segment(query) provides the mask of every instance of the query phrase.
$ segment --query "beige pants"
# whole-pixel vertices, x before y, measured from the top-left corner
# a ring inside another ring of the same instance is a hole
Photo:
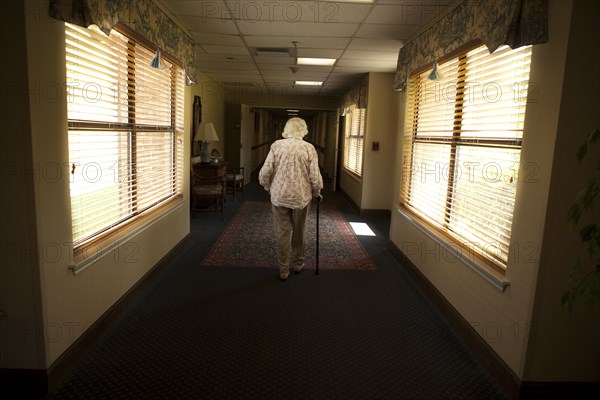
[[[310,205],[310,202],[304,209],[292,209],[284,207],[279,207],[272,205],[272,209],[276,238],[278,247],[279,267],[280,272],[288,273],[291,267],[298,270],[304,265],[304,247],[305,225],[306,219]]]

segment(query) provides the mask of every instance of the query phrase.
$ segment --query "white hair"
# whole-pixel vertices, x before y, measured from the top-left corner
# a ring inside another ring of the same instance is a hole
[[[290,138],[302,139],[308,132],[307,126],[306,122],[302,119],[297,117],[293,117],[288,120],[284,128],[282,135],[285,139]]]

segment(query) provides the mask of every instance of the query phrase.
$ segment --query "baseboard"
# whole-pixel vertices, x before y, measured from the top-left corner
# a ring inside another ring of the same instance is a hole
[[[391,211],[388,209],[363,209],[356,203],[354,201],[343,189],[340,189],[340,193],[342,194],[344,198],[350,205],[355,212],[362,217],[384,217],[391,218]]]
[[[402,252],[391,240],[388,244],[389,250],[421,288],[432,302],[433,302],[451,324],[464,338],[471,350],[480,361],[485,365],[496,380],[513,399],[519,399],[521,383],[521,381],[518,377],[498,355],[481,337],[466,320],[408,258]]]
[[[2,368],[0,371],[0,386],[3,395],[8,396],[2,398],[27,399],[35,400],[46,398],[48,392],[47,371],[40,369],[10,369]]]
[[[391,218],[391,211],[387,209],[361,209],[360,214],[361,217],[378,217]]]
[[[35,399],[42,398],[55,388],[78,363],[82,361],[92,347],[114,324],[117,320],[148,284],[152,282],[169,264],[169,258],[178,251],[185,243],[189,234],[180,241],[164,256],[102,315],[46,370],[0,369],[0,380],[3,390],[6,385],[15,389],[12,393],[24,393],[18,398],[29,399]]]
[[[525,381],[521,384],[519,400],[553,400],[576,399],[583,399],[597,397],[597,394],[600,393],[600,382],[535,382]]]

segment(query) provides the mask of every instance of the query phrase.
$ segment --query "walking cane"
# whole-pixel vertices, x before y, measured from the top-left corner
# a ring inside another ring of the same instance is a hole
[[[319,207],[321,199],[322,198],[318,197],[316,199],[317,204],[316,213],[316,268],[315,275],[319,275]]]

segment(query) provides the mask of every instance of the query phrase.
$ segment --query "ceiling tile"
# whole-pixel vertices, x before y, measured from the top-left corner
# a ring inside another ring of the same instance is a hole
[[[389,67],[373,66],[367,67],[363,64],[359,65],[353,66],[344,66],[336,67],[334,71],[344,73],[365,74],[367,69],[369,72],[395,72],[396,66],[392,68],[388,66]]]
[[[161,3],[166,7],[174,14],[178,15],[178,14],[190,16],[197,16],[207,18],[219,18],[227,16],[227,10],[222,0],[201,1],[181,0],[161,0]]]
[[[258,63],[257,65],[260,70],[265,71],[288,71],[289,73],[291,65],[293,64],[276,64],[266,63],[268,64],[262,63]]]
[[[291,73],[291,67],[297,68],[297,71],[303,73],[315,73],[319,74],[328,73],[332,70],[332,66],[308,66],[288,64],[267,64],[257,63],[259,68],[264,71],[284,71],[287,73]]]
[[[235,63],[246,63],[251,64],[254,62],[250,56],[236,55],[213,54],[201,53],[198,52],[196,56],[196,61],[225,61]]]
[[[277,57],[259,56],[255,56],[254,59],[257,64],[272,64],[287,65],[291,65],[294,63],[294,59],[291,57]]]
[[[347,23],[323,24],[319,24],[311,22],[300,22],[294,23],[274,21],[261,24],[245,21],[241,21],[237,24],[242,35],[258,35],[291,36],[295,37],[297,41],[302,42],[302,37],[351,37],[360,25]]]
[[[315,95],[339,96],[368,72],[395,72],[399,49],[405,40],[448,10],[447,4],[455,4],[455,0],[376,0],[374,4],[346,3],[334,1],[242,0],[158,0],[192,36],[195,43],[195,58],[199,71],[225,86],[227,91],[275,91],[284,95],[310,94]],[[281,55],[255,55],[255,48],[293,48],[293,42],[297,42],[298,56],[333,58],[338,59],[334,67],[320,66],[295,66],[295,59],[285,52]],[[325,84],[318,88],[295,88],[292,83],[294,79],[311,80],[324,80]],[[299,68],[295,74],[289,67]]]
[[[228,0],[229,17],[237,21],[262,22],[285,22],[289,23],[306,22],[329,23],[362,22],[367,15],[373,5],[350,3],[339,3],[319,1],[259,1],[237,0]],[[214,8],[216,13],[219,6],[214,6],[209,8]],[[205,15],[210,16],[206,10]]]
[[[194,34],[197,32],[201,32],[223,34],[238,35],[238,31],[233,21],[220,19],[206,18],[182,15],[178,17],[184,26],[188,27],[188,30]]]
[[[391,63],[388,61],[375,60],[367,59],[340,59],[336,65],[336,67],[353,67],[376,68],[386,68]]]
[[[236,63],[224,61],[200,61],[196,64],[201,67],[203,71],[212,71],[210,72],[227,71],[232,72],[236,71],[244,73],[245,72],[258,72],[257,68],[254,64],[248,63]]]
[[[338,58],[343,54],[341,49],[334,50],[336,49],[324,49],[304,48],[300,48],[297,52],[297,56],[300,57],[326,58]]]
[[[348,50],[360,50],[381,51],[398,52],[402,45],[402,41],[398,40],[388,39],[376,39],[354,38],[348,46]]]
[[[217,34],[202,32],[193,32],[192,34],[195,42],[202,45],[209,44],[215,45],[232,46],[245,46],[239,35],[225,34]]]
[[[264,73],[262,74],[266,82],[267,81],[277,80],[280,81],[287,81],[292,82],[296,80],[324,81],[327,77],[327,74],[293,74],[289,73],[287,74],[283,73],[279,74],[273,73]]]
[[[415,25],[404,25],[396,24],[398,25],[378,24],[363,24],[355,36],[359,38],[384,39],[405,40],[409,38],[419,27]]]
[[[217,73],[206,73],[213,79],[219,81],[242,82],[253,82],[257,81],[257,82],[261,81],[260,75],[258,73],[254,74],[239,74]]]
[[[300,37],[288,36],[262,36],[248,35],[243,38],[249,47],[293,47],[292,42],[297,41],[299,49],[304,48],[317,48],[342,49],[346,47],[350,40],[348,37],[308,37],[304,36]]]
[[[421,3],[417,1],[411,1],[395,5],[380,5],[374,9],[372,13],[366,19],[365,23],[382,24],[401,24],[422,25],[426,23],[437,16],[446,7],[434,4]]]
[[[248,51],[246,47],[225,46],[211,45],[202,45],[201,47],[206,50],[210,54],[218,54],[239,55],[249,55]]]
[[[346,50],[341,60],[352,59],[363,59],[381,61],[397,61],[398,53],[394,52],[369,51],[359,50]]]

